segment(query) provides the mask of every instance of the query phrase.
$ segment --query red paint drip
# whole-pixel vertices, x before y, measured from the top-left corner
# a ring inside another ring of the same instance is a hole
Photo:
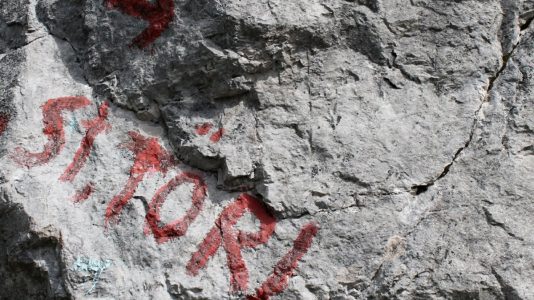
[[[201,136],[208,134],[211,129],[213,128],[213,124],[208,122],[207,123],[199,124],[198,123],[195,127],[195,132],[199,135],[203,135]]]
[[[86,162],[89,156],[97,135],[111,128],[111,127],[106,121],[108,115],[109,103],[105,102],[98,108],[98,117],[92,120],[83,121],[83,126],[87,129],[86,134],[82,140],[80,146],[75,155],[73,162],[69,165],[60,178],[61,181],[73,181],[75,177],[79,172]]]
[[[9,122],[9,118],[8,116],[4,114],[0,114],[0,136],[2,135],[7,128]]]
[[[148,22],[149,26],[139,35],[132,40],[132,45],[135,45],[140,48],[145,48],[156,40],[168,28],[174,17],[174,0],[157,0],[153,3],[146,0],[105,0],[105,3],[109,9],[116,8],[128,15],[142,19]]]
[[[225,131],[224,128],[220,128],[219,130],[211,135],[210,140],[211,141],[214,143],[215,143],[219,142],[223,135]]]
[[[206,265],[210,257],[214,255],[222,244],[226,252],[228,266],[231,272],[230,285],[233,292],[246,290],[248,285],[248,270],[240,250],[246,247],[254,248],[261,244],[265,244],[269,239],[275,230],[276,220],[259,200],[247,194],[242,194],[231,204],[225,208],[216,221],[214,226],[203,241],[199,246],[198,251],[193,254],[186,268],[189,275],[196,276],[200,270]],[[234,227],[238,221],[244,214],[247,209],[256,216],[260,222],[260,230],[256,233],[249,233],[235,230]]]
[[[206,196],[207,188],[206,184],[201,177],[192,173],[186,172],[178,175],[158,190],[152,200],[149,206],[149,210],[146,216],[145,234],[153,233],[158,243],[162,243],[172,238],[183,236],[190,225],[198,215],[202,209],[204,201]],[[186,182],[193,183],[195,186],[192,195],[192,207],[186,212],[185,216],[166,225],[160,226],[161,221],[160,214],[160,209],[169,194],[178,186]]]
[[[317,234],[319,229],[315,223],[309,223],[302,228],[297,238],[294,242],[293,248],[278,262],[274,268],[273,272],[256,292],[256,296],[248,296],[247,300],[267,300],[273,295],[281,293],[287,286],[289,278],[292,276],[294,271],[297,267],[298,263],[310,248],[314,238]]]
[[[12,157],[18,164],[29,167],[33,167],[39,165],[43,165],[59,154],[63,148],[65,143],[65,136],[64,132],[63,119],[61,115],[62,111],[66,110],[73,111],[89,105],[90,101],[86,97],[79,96],[75,97],[65,97],[48,100],[42,107],[43,113],[43,119],[44,127],[43,132],[47,137],[48,141],[45,145],[43,151],[39,153],[33,153],[20,147],[15,149],[15,153]]]
[[[94,190],[94,183],[92,182],[90,182],[81,190],[76,193],[73,197],[73,201],[76,203],[79,203],[84,201],[88,199],[93,192]]]
[[[132,131],[128,133],[132,141],[123,146],[135,153],[134,163],[130,171],[130,176],[125,186],[121,192],[112,199],[106,210],[105,218],[107,223],[113,218],[117,217],[123,208],[133,196],[139,184],[147,173],[152,172],[157,172],[166,173],[169,167],[175,166],[176,162],[172,154],[166,151],[158,142],[158,138],[146,138],[139,133]]]

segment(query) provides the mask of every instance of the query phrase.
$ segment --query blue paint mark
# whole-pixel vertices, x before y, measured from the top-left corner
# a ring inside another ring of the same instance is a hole
[[[68,125],[70,129],[71,129],[76,132],[81,133],[82,131],[80,127],[80,125],[75,115],[73,115],[71,119],[71,120]]]
[[[85,257],[78,257],[74,263],[73,268],[74,271],[85,272],[89,273],[92,278],[93,283],[90,289],[86,293],[86,295],[91,293],[99,282],[101,274],[108,268],[112,265],[112,260],[107,259],[105,260],[98,260],[92,259]]]

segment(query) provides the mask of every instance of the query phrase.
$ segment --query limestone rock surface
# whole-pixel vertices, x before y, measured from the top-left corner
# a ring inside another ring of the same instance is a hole
[[[0,299],[534,299],[534,24],[534,0],[253,0],[4,0],[0,4]]]

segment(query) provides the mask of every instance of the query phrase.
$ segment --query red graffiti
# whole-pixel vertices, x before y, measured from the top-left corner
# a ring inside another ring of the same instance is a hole
[[[53,158],[58,155],[63,148],[65,143],[65,136],[63,123],[63,119],[61,115],[62,111],[66,110],[73,111],[89,105],[90,101],[86,97],[79,96],[75,97],[65,97],[48,100],[42,107],[43,113],[43,119],[44,127],[43,132],[47,137],[48,141],[45,145],[43,151],[39,153],[32,153],[25,149],[19,147],[15,149],[16,153],[12,157],[17,163],[24,166],[31,167],[44,164],[48,162]]]
[[[222,128],[221,127],[218,131],[211,135],[210,140],[211,141],[215,143],[219,142],[222,137],[224,133],[224,129]]]
[[[193,254],[186,266],[187,274],[197,276],[199,272],[217,252],[222,247],[226,253],[227,263],[230,273],[230,282],[231,292],[247,292],[250,275],[241,251],[246,248],[254,248],[267,243],[275,231],[276,220],[259,199],[247,194],[241,194],[235,201],[226,206],[216,220],[214,225]],[[207,185],[201,176],[188,172],[182,172],[158,189],[149,204],[144,231],[146,235],[153,234],[158,243],[166,242],[171,239],[183,236],[202,210],[207,194]],[[157,138],[146,137],[135,131],[129,131],[130,141],[120,146],[134,152],[134,160],[127,182],[121,191],[115,195],[106,208],[105,217],[106,226],[111,219],[117,220],[123,208],[133,197],[136,190],[147,174],[159,172],[166,174],[170,168],[178,165],[173,155],[162,147]],[[79,96],[50,99],[42,106],[44,127],[43,132],[48,140],[42,152],[34,153],[19,147],[13,157],[17,163],[29,167],[45,164],[60,153],[65,144],[64,120],[62,116],[63,111],[73,111],[91,104],[87,98]],[[302,228],[294,242],[292,249],[281,258],[265,281],[256,291],[255,295],[246,296],[248,300],[264,300],[282,292],[286,289],[290,278],[294,273],[299,263],[309,250],[320,228],[314,223],[309,223]],[[72,181],[86,164],[98,135],[112,128],[108,120],[109,103],[105,102],[98,107],[98,117],[81,122],[86,131],[72,161],[60,177],[60,181]],[[187,183],[192,184],[191,206],[184,215],[166,224],[161,221],[160,211],[168,196],[181,185]],[[260,223],[258,231],[248,232],[235,228],[239,221],[248,210]],[[78,203],[85,201],[93,194],[95,184],[90,182],[72,196],[73,202]],[[196,133],[203,136],[211,133],[214,127],[210,122],[195,126]],[[211,135],[210,140],[215,143],[221,140],[225,129],[220,128]],[[5,131],[9,120],[8,116],[0,114],[0,135]],[[106,0],[117,4],[121,0]],[[140,3],[146,0],[132,0]]]
[[[142,0],[105,0],[105,3],[109,9],[116,8],[120,10],[124,13],[134,17],[142,19],[148,22],[149,26],[139,35],[132,40],[132,45],[136,45],[140,48],[145,48],[156,40],[168,28],[174,17],[174,0],[158,0],[154,1]]]
[[[246,247],[250,248],[254,248],[261,244],[265,244],[273,233],[275,228],[276,222],[275,218],[270,214],[259,200],[247,194],[242,194],[231,204],[225,208],[216,221],[214,226],[200,245],[197,252],[193,254],[186,267],[188,274],[194,276],[198,275],[199,270],[205,266],[210,258],[214,255],[222,244],[227,256],[227,261],[231,274],[230,283],[232,291],[246,291],[248,284],[248,272],[247,267],[241,253],[241,249]],[[248,233],[236,230],[234,227],[238,221],[244,214],[247,209],[257,217],[260,222],[260,230],[256,233]]]
[[[86,134],[82,140],[80,146],[75,155],[73,162],[69,165],[60,178],[61,181],[73,181],[75,177],[79,172],[87,160],[95,141],[97,135],[106,130],[108,130],[112,127],[106,122],[108,115],[109,103],[105,102],[98,108],[98,115],[95,119],[82,122],[83,126],[87,129]]]
[[[214,126],[212,123],[207,122],[205,123],[195,125],[195,132],[199,135],[203,136],[207,134],[211,131]],[[219,128],[217,131],[210,136],[210,141],[214,143],[215,143],[219,142],[223,135],[225,131],[224,128]]]
[[[173,179],[158,190],[149,205],[149,210],[146,216],[145,234],[153,233],[158,243],[162,243],[172,238],[183,236],[190,225],[198,215],[202,209],[204,201],[206,196],[207,190],[206,184],[200,176],[187,172],[175,176]],[[160,209],[169,194],[178,186],[186,182],[193,183],[194,187],[192,194],[192,207],[186,212],[185,216],[161,227]]]
[[[84,201],[88,199],[93,192],[94,190],[94,183],[92,182],[90,182],[81,190],[76,193],[73,197],[73,201],[76,203],[79,203]]]
[[[2,135],[7,128],[9,122],[9,118],[8,116],[4,114],[0,114],[0,136]]]
[[[118,216],[123,208],[133,196],[139,184],[147,173],[152,172],[157,172],[166,173],[169,168],[177,164],[172,154],[166,151],[158,142],[158,138],[146,138],[139,133],[132,131],[128,133],[132,141],[122,145],[131,151],[135,154],[134,164],[130,171],[130,178],[121,192],[112,199],[106,210],[105,218],[107,223],[113,218]]]
[[[309,223],[302,228],[297,238],[294,242],[293,248],[278,262],[274,268],[273,272],[257,291],[255,296],[249,296],[247,300],[267,300],[274,295],[282,292],[287,286],[289,278],[291,277],[299,262],[309,249],[310,248],[314,238],[318,232],[318,226],[314,223]]]
[[[201,136],[208,134],[211,129],[213,128],[213,124],[209,123],[202,123],[204,124],[199,124],[195,126],[195,130],[198,135],[203,135]]]

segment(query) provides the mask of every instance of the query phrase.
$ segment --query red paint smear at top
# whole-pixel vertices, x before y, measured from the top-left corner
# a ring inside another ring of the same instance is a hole
[[[195,127],[195,132],[199,135],[204,135],[208,134],[211,129],[213,128],[213,124],[208,122],[207,123],[199,124],[198,123]]]
[[[156,0],[155,4],[145,0],[106,0],[105,3],[109,9],[116,8],[128,15],[142,19],[148,22],[149,26],[139,35],[132,41],[132,45],[136,45],[140,48],[145,48],[156,40],[168,28],[174,17],[174,0]]]
[[[48,100],[42,107],[43,113],[43,119],[44,127],[43,132],[47,137],[48,141],[45,145],[43,151],[39,153],[33,153],[20,147],[15,149],[15,154],[11,157],[19,164],[24,166],[31,167],[44,164],[48,162],[53,158],[58,155],[63,148],[65,143],[65,137],[63,119],[61,115],[62,111],[66,110],[73,111],[89,105],[90,101],[86,97],[79,96],[75,97],[65,97]]]
[[[94,190],[94,183],[92,182],[90,182],[81,190],[76,193],[73,198],[73,200],[75,203],[79,203],[84,201],[88,199],[93,192]]]
[[[282,292],[287,286],[289,278],[292,276],[294,271],[297,267],[298,263],[310,248],[314,238],[317,234],[319,229],[315,223],[309,223],[302,228],[297,238],[294,242],[293,248],[278,262],[274,268],[273,272],[257,291],[255,296],[248,296],[247,300],[267,300],[274,295]]]
[[[211,135],[210,140],[215,143],[219,142],[223,135],[225,131],[224,132],[224,128],[220,128],[218,131]]]
[[[207,192],[207,188],[206,184],[200,176],[187,172],[178,175],[158,190],[152,200],[149,206],[149,210],[146,216],[145,234],[149,234],[150,230],[153,233],[158,243],[162,243],[172,238],[183,236],[190,225],[198,215],[202,209]],[[166,225],[160,226],[161,221],[160,214],[160,209],[169,194],[178,186],[186,182],[193,183],[194,187],[192,194],[192,207],[186,212],[185,216]]]
[[[216,253],[221,244],[222,244],[226,252],[227,258],[227,263],[231,272],[230,284],[233,292],[238,291],[246,291],[248,284],[248,272],[247,267],[241,253],[241,249],[246,247],[250,248],[254,248],[259,245],[266,243],[275,230],[276,220],[267,210],[259,200],[247,194],[242,194],[231,204],[225,208],[216,221],[217,222],[200,245],[197,252],[193,254],[186,267],[188,274],[194,276],[198,275],[199,270],[205,266],[210,258]],[[258,218],[260,222],[260,230],[256,233],[249,233],[236,230],[234,227],[238,221],[244,214],[247,209]]]
[[[98,108],[98,117],[92,120],[82,122],[84,127],[87,129],[86,134],[82,140],[80,146],[75,155],[73,162],[69,165],[60,178],[61,181],[73,181],[76,176],[87,161],[97,135],[108,129],[112,128],[106,121],[108,115],[109,103],[105,102]]]
[[[157,138],[147,138],[136,132],[132,131],[128,133],[132,141],[127,143],[122,146],[132,151],[135,155],[134,163],[130,171],[130,178],[121,192],[112,199],[106,210],[105,218],[107,223],[113,218],[118,216],[122,209],[133,196],[139,184],[143,179],[146,173],[151,172],[157,172],[166,173],[169,168],[177,164],[172,154],[165,150],[159,143]]]
[[[4,114],[0,114],[0,136],[2,135],[7,128],[9,122],[9,118],[8,116]]]

